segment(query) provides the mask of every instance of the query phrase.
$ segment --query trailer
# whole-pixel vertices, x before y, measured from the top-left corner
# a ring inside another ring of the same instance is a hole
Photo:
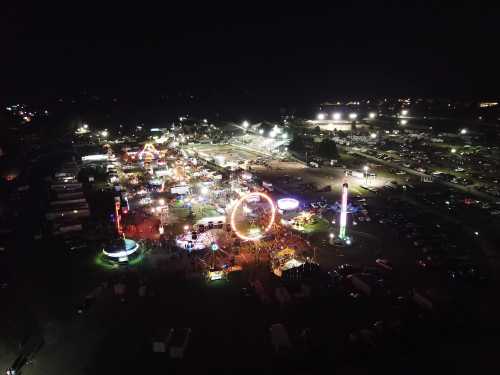
[[[48,221],[65,218],[71,218],[69,219],[78,218],[82,218],[89,217],[90,215],[90,210],[85,208],[83,209],[79,209],[60,211],[51,211],[46,213],[45,216]]]
[[[60,235],[68,233],[77,232],[84,230],[82,224],[74,224],[72,225],[62,225],[57,227],[54,231],[54,235]]]
[[[79,205],[77,206],[86,205],[87,208],[88,206],[87,202],[85,198],[79,198],[75,199],[59,200],[51,201],[50,204],[51,206],[55,206],[74,205]]]
[[[82,183],[79,183],[69,182],[67,183],[51,184],[50,189],[57,192],[70,191],[75,192],[73,191],[81,190],[82,188]]]
[[[84,196],[82,191],[77,191],[79,192],[57,192],[56,196],[58,200],[73,199],[78,199],[83,197]]]

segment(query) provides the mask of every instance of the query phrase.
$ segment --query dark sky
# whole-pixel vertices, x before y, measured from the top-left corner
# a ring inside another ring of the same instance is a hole
[[[147,95],[178,90],[190,90],[238,95],[245,90],[265,97],[282,96],[294,101],[312,97],[392,95],[498,96],[500,84],[499,71],[500,63],[498,42],[500,38],[499,9],[473,2],[468,6],[425,5],[421,2],[403,2],[414,5],[401,6],[398,2],[351,2],[356,5],[335,6],[303,1],[298,4],[269,2],[225,2],[205,1],[203,6],[190,1],[164,2],[159,6],[136,1],[131,7],[125,2],[95,6],[85,2],[65,2],[56,6],[43,2],[4,5],[0,16],[0,37],[2,51],[0,96],[4,99],[19,95],[38,96],[69,94],[81,91]]]

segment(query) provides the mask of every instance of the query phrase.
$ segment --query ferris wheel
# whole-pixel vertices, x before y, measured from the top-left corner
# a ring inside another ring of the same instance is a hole
[[[243,196],[237,201],[233,207],[230,218],[231,227],[237,236],[241,239],[248,241],[257,241],[263,238],[265,234],[270,231],[274,223],[276,215],[276,209],[273,201],[268,195],[261,192],[253,192]]]

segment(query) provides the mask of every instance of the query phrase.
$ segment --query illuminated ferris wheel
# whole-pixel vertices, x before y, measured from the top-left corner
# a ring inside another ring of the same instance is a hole
[[[231,226],[236,235],[241,239],[248,241],[259,241],[264,235],[270,231],[274,223],[276,214],[276,209],[273,200],[266,194],[259,192],[252,192],[241,197],[235,204],[231,212],[230,221]]]

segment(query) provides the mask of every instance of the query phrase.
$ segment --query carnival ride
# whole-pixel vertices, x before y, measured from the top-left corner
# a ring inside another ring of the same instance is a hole
[[[253,192],[243,195],[234,205],[231,214],[230,220],[231,228],[240,239],[247,241],[257,241],[263,238],[265,234],[270,231],[274,223],[276,215],[276,209],[273,200],[267,194],[260,192]],[[261,198],[265,203],[262,205]]]
[[[347,241],[348,239],[346,231],[347,225],[347,203],[348,189],[348,185],[349,184],[345,183],[342,186],[342,195],[341,206],[340,217],[339,234],[339,238],[344,241],[344,240]]]
[[[199,233],[195,231],[187,231],[177,236],[175,241],[178,248],[183,249],[189,251],[198,251],[203,250],[207,248],[215,241],[216,237],[214,230],[208,230],[203,232]]]
[[[115,217],[116,237],[107,243],[102,250],[102,253],[108,261],[123,263],[128,263],[130,257],[135,256],[140,247],[136,241],[126,238],[123,231],[121,220],[121,199],[119,196],[115,198]]]
[[[143,148],[138,154],[138,157],[140,160],[149,161],[159,158],[160,154],[160,152],[156,149],[152,143],[146,143]]]

